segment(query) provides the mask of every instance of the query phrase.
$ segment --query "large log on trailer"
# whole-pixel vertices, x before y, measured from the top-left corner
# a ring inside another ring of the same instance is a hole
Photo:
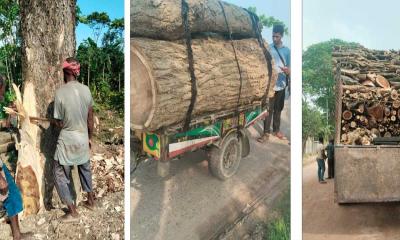
[[[185,119],[191,99],[191,80],[188,65],[186,45],[182,42],[174,42],[141,38],[132,38],[131,43],[131,122],[132,128],[153,131],[165,126],[176,124],[182,124]],[[235,111],[238,103],[240,84],[239,72],[235,60],[233,48],[229,41],[214,39],[194,39],[192,43],[197,90],[197,95],[192,116],[197,117],[222,111]],[[242,74],[242,88],[240,96],[240,106],[247,106],[262,99],[266,91],[268,80],[267,64],[263,52],[256,39],[246,39],[242,40],[235,40],[234,44]],[[270,86],[270,97],[274,93],[273,88],[278,75],[273,71]]]
[[[138,36],[158,39],[171,40],[175,40],[183,38],[184,34],[184,30],[182,22],[181,9],[181,0],[133,0],[131,3],[131,36],[136,37]],[[221,6],[218,0],[187,0],[189,7],[189,24],[192,33],[198,33],[209,32],[226,34],[228,32]],[[248,12],[241,8],[228,3],[222,2],[230,29],[233,35],[249,38],[250,37],[255,37],[255,32],[253,31],[252,22]]]
[[[62,61],[67,57],[73,56],[76,48],[75,35],[76,18],[75,14],[76,8],[76,0],[29,0],[20,2],[20,7],[22,46],[22,76],[24,81],[22,94],[19,98],[19,103],[24,105],[19,107],[19,111],[25,111],[25,116],[52,117],[52,104],[56,88],[63,83]],[[16,181],[21,190],[24,204],[24,215],[36,214],[45,203],[51,195],[48,191],[53,189],[47,187],[53,183],[51,165],[53,161],[55,146],[57,140],[56,131],[51,127],[44,125],[40,127],[30,122],[28,117],[21,121],[20,136]]]

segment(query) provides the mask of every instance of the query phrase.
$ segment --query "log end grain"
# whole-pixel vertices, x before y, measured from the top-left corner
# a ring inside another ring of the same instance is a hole
[[[152,77],[150,67],[146,64],[145,58],[135,46],[134,42],[131,42],[131,91],[130,95],[131,107],[131,123],[133,127],[137,129],[141,129],[145,126],[146,122],[150,119],[154,111],[153,107],[155,102],[155,96]]]

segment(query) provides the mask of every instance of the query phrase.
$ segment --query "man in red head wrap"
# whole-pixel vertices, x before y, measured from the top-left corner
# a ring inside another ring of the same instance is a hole
[[[74,58],[67,58],[63,64],[64,80],[65,84],[56,90],[54,105],[54,118],[58,120],[56,124],[61,130],[57,143],[55,155],[54,170],[55,184],[58,193],[63,203],[67,205],[69,212],[61,218],[65,222],[79,221],[79,217],[74,200],[70,191],[70,176],[72,167],[77,166],[83,191],[88,192],[87,201],[83,202],[84,206],[90,209],[94,209],[94,194],[92,184],[92,174],[90,166],[90,155],[91,139],[93,131],[93,100],[89,89],[87,86],[80,83],[76,79],[80,71],[80,63]]]

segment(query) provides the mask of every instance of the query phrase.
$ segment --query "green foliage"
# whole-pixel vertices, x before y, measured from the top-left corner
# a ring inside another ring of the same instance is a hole
[[[269,17],[264,14],[260,15],[258,15],[259,20],[262,26],[269,28],[272,28],[274,25],[279,24],[284,26],[284,33],[287,34],[288,34],[288,29],[284,23],[282,21],[275,18],[271,16],[269,16]],[[257,10],[256,7],[248,7],[248,9],[247,10],[255,14],[257,14]]]
[[[123,54],[124,42],[123,34],[124,28],[124,22],[123,18],[111,20],[105,12],[100,13],[95,12],[87,16],[82,16],[83,21],[80,22],[89,25],[93,31],[93,38],[89,37],[80,44],[77,51],[77,57],[81,64],[81,70],[80,81],[88,85],[96,102],[101,105],[109,109],[113,109],[123,113],[124,101],[124,52]],[[97,39],[101,37],[101,43],[99,46]],[[105,32],[102,36],[101,34],[104,29]]]
[[[335,92],[335,82],[333,76],[332,51],[334,46],[352,46],[359,45],[356,43],[348,42],[338,39],[334,39],[327,41],[312,45],[303,53],[303,82],[303,96],[310,99],[317,108],[313,108],[305,110],[304,108],[309,106],[303,102],[303,140],[305,136],[317,136],[316,133],[326,136],[330,131],[331,135],[334,130]],[[325,115],[328,114],[328,124],[320,125],[314,125],[322,121],[322,115]],[[322,131],[323,127],[326,129]]]
[[[331,135],[333,131],[333,127],[330,125],[326,125],[326,120],[322,113],[314,106],[312,106],[304,100],[302,102],[302,113],[303,117],[302,121],[302,135],[303,141],[310,137],[318,138],[321,134],[327,137]]]
[[[19,6],[17,0],[0,0],[0,67],[0,74],[4,75],[8,80],[10,82],[14,82],[18,84],[22,83],[21,76],[21,41],[19,33]]]
[[[290,238],[290,194],[289,190],[286,190],[283,196],[280,200],[277,206],[277,210],[278,216],[272,220],[272,221],[267,224],[267,231],[264,239],[269,240],[289,240]]]
[[[88,85],[92,92],[95,102],[99,105],[98,109],[104,108],[116,110],[123,113],[124,100],[123,102],[124,90],[124,65],[123,40],[124,22],[123,18],[111,19],[106,12],[94,12],[88,15],[84,15],[78,5],[76,8],[76,24],[87,24],[92,30],[92,36],[83,41],[77,48],[77,58],[81,64],[81,75],[79,79],[83,83]],[[20,21],[18,0],[0,0],[0,73],[6,77],[9,90],[11,90],[11,83],[22,84],[22,70],[21,61],[22,57],[21,52]],[[6,117],[2,107],[8,106],[14,96],[12,92],[7,91],[4,102],[0,102],[0,118]]]
[[[8,116],[7,115],[4,110],[3,107],[8,107],[12,102],[16,100],[16,96],[14,92],[15,91],[6,91],[3,101],[0,102],[0,119],[4,119]]]

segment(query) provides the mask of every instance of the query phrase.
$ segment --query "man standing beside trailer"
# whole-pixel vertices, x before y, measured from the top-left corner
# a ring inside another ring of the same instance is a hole
[[[264,134],[257,140],[260,142],[264,142],[268,140],[270,133],[271,120],[273,123],[273,135],[281,139],[285,139],[285,137],[281,131],[280,131],[281,113],[284,107],[285,96],[286,88],[289,88],[290,84],[290,49],[283,45],[282,38],[284,35],[284,25],[273,25],[273,42],[270,47],[270,50],[275,62],[275,67],[278,73],[278,78],[274,87],[275,95],[271,98],[269,98],[269,114],[264,121]]]

